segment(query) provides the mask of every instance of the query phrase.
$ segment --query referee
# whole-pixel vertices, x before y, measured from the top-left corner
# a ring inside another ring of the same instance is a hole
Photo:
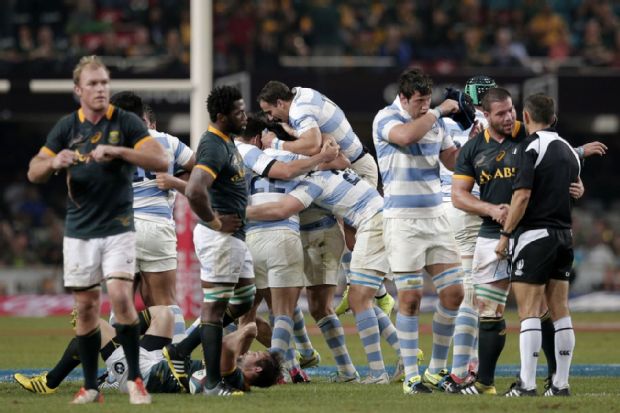
[[[543,395],[548,396],[569,396],[568,375],[575,342],[575,338],[568,306],[569,276],[573,260],[571,211],[573,203],[569,190],[572,184],[580,181],[580,164],[578,154],[552,127],[556,119],[553,99],[543,94],[535,94],[525,99],[523,118],[529,135],[516,150],[517,173],[514,179],[512,200],[496,251],[499,258],[507,256],[509,238],[514,230],[514,243],[511,278],[521,322],[520,345],[521,368],[519,377],[506,393],[506,397],[536,396],[536,367],[541,346],[541,326],[539,310],[545,297],[555,326],[555,353],[557,368],[550,387]]]

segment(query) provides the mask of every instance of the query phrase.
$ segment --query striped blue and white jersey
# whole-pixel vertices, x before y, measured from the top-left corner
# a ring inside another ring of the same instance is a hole
[[[363,153],[363,147],[361,141],[354,132],[343,111],[332,101],[317,91],[310,88],[295,87],[293,90],[295,94],[289,110],[289,125],[295,129],[298,136],[313,128],[318,128],[322,133],[331,135],[336,141],[340,147],[341,152],[352,162],[358,159]]]
[[[405,147],[390,143],[388,138],[390,130],[394,127],[411,121],[411,117],[400,105],[398,96],[393,103],[378,112],[373,121],[373,138],[377,154],[379,167],[384,187],[385,207],[384,216],[390,218],[428,218],[437,217],[444,213],[440,177],[439,156],[440,152],[454,145],[442,118],[436,121],[429,132],[419,141]]]
[[[473,126],[463,131],[458,124],[451,118],[443,118],[447,130],[458,148],[462,147],[469,139],[469,134]],[[440,164],[440,176],[442,193],[444,202],[451,202],[451,194],[452,178],[453,172],[448,169],[442,164]],[[488,127],[488,123],[482,111],[476,109],[475,120],[485,129]],[[480,190],[478,185],[474,184],[471,193],[478,198],[480,197]]]
[[[235,144],[243,159],[245,166],[254,172],[252,173],[262,176],[268,176],[269,170],[276,161],[275,158],[266,154],[261,149],[254,145],[235,140]],[[277,151],[281,153],[285,151]]]
[[[133,193],[134,199],[133,204],[134,216],[143,219],[168,223],[174,223],[173,218],[173,210],[176,194],[176,190],[162,190],[156,187],[156,174],[137,167],[133,179]],[[150,129],[150,136],[154,137],[163,147],[168,158],[168,168],[167,173],[173,175],[183,169],[183,165],[187,164],[193,155],[193,151],[176,137],[165,133]]]
[[[249,196],[248,205],[257,205],[270,202],[278,202],[295,188],[302,182],[300,178],[295,178],[291,180],[285,180],[271,179],[267,177],[269,169],[276,161],[287,162],[298,159],[299,155],[286,151],[271,149],[267,149],[264,151],[253,145],[239,142],[235,142],[247,168],[253,172],[249,185]],[[296,214],[287,219],[276,221],[248,221],[246,228],[246,233],[252,233],[258,231],[281,229],[289,229],[299,233],[299,216]]]
[[[314,172],[304,177],[304,185],[299,186],[289,194],[295,197],[307,207],[313,203],[343,219],[345,223],[357,228],[378,213],[383,210],[383,199],[376,189],[358,176],[354,171],[348,169],[344,171],[320,171]]]

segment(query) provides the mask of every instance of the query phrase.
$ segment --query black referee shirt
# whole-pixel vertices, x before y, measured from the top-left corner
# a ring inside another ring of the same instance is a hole
[[[578,156],[572,147],[552,129],[544,129],[529,136],[514,150],[516,155],[516,173],[513,183],[513,190],[524,188],[533,190],[524,216],[518,226],[526,228],[538,228],[545,227],[570,229],[572,224],[571,211],[573,200],[569,193],[570,184],[578,181],[581,167]]]

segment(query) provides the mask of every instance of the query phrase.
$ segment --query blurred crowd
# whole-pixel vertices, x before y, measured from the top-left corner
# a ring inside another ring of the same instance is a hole
[[[62,244],[64,229],[64,220],[62,215],[64,208],[64,192],[56,191],[49,193],[42,193],[43,189],[28,183],[24,170],[14,176],[14,180],[4,187],[4,191],[0,195],[0,268],[18,268],[33,267],[45,265],[62,265]]]
[[[620,2],[615,0],[262,0],[215,0],[213,14],[215,73],[229,73],[241,70],[268,70],[280,66],[280,56],[391,56],[398,66],[404,67],[414,63],[452,71],[458,66],[532,67],[542,60],[546,69],[556,69],[564,65],[620,67]],[[151,58],[153,67],[187,71],[189,60],[190,24],[189,0],[5,0],[0,3],[0,62],[11,65],[27,62],[30,70],[61,70],[72,66],[78,56],[94,53],[103,56],[122,57],[126,66]]]

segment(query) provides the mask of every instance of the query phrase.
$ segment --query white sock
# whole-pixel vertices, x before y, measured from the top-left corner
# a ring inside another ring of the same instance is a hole
[[[555,355],[557,366],[556,372],[553,379],[553,385],[560,390],[569,386],[568,382],[569,372],[575,344],[575,335],[573,330],[571,317],[567,316],[554,322],[555,332]]]
[[[377,290],[375,294],[375,298],[379,298],[385,296],[383,295],[387,294],[387,291],[383,283],[382,283],[378,290]]]
[[[542,342],[541,323],[538,317],[524,319],[521,323],[520,342],[520,355],[521,361],[520,376],[522,383],[524,389],[529,390],[536,388],[536,369]]]

